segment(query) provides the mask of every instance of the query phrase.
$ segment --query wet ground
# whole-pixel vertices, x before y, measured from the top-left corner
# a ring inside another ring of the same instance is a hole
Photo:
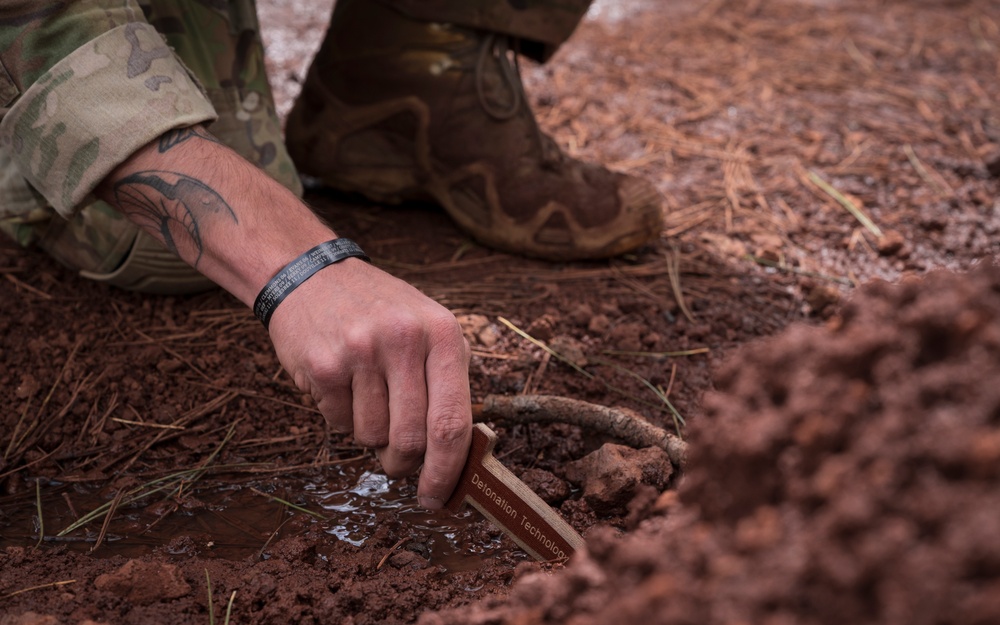
[[[459,315],[473,347],[472,395],[555,394],[605,405],[623,405],[691,440],[692,466],[665,484],[620,485],[628,505],[603,508],[569,466],[607,441],[586,427],[498,422],[500,460],[520,474],[588,538],[589,556],[544,572],[476,514],[427,514],[413,507],[411,481],[385,481],[373,459],[346,439],[326,436],[321,417],[279,368],[262,327],[235,300],[219,292],[188,298],[140,297],[82,281],[39,254],[0,244],[0,447],[0,623],[203,623],[232,606],[232,622],[565,622],[607,622],[607,614],[657,622],[997,622],[995,547],[996,418],[987,389],[996,325],[995,274],[967,280],[949,274],[897,291],[860,285],[989,263],[997,253],[998,207],[1000,8],[990,2],[704,1],[598,1],[590,17],[548,66],[524,66],[525,80],[542,124],[571,154],[650,178],[667,197],[667,227],[659,243],[612,262],[549,265],[480,249],[431,207],[383,207],[315,191],[308,197],[385,269],[416,285]],[[286,113],[322,32],[329,4],[261,0],[279,112]],[[953,430],[925,427],[933,413]],[[925,445],[923,430],[952,445]],[[829,595],[853,598],[834,610]]]
[[[370,458],[353,459],[313,480],[281,478],[262,483],[258,480],[204,480],[190,488],[184,506],[162,502],[164,494],[155,487],[130,489],[137,492],[126,494],[108,524],[72,531],[72,526],[81,517],[80,511],[94,511],[108,505],[108,495],[104,490],[47,483],[42,496],[13,498],[5,507],[4,531],[0,539],[0,547],[39,545],[38,506],[44,511],[42,518],[51,531],[43,533],[42,543],[102,558],[116,557],[139,558],[181,536],[190,539],[181,545],[163,550],[170,556],[200,556],[235,560],[271,557],[267,547],[300,530],[303,523],[287,524],[296,513],[316,532],[356,547],[363,547],[378,526],[388,526],[395,533],[418,537],[422,552],[429,564],[452,572],[478,568],[484,558],[494,557],[505,546],[497,539],[469,541],[468,531],[477,518],[471,510],[448,516],[429,512],[416,505],[414,488],[370,469]]]

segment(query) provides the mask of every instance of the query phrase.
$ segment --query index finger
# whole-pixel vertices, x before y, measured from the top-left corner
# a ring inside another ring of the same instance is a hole
[[[421,506],[430,509],[440,509],[454,491],[465,464],[471,443],[472,421],[468,366],[469,359],[468,348],[459,330],[456,336],[432,346],[425,363],[427,387],[427,445],[418,486],[418,500]]]

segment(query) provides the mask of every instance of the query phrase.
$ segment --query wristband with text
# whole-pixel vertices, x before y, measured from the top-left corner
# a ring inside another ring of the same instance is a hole
[[[354,241],[344,238],[338,238],[321,244],[311,249],[287,265],[266,284],[255,300],[253,307],[254,314],[268,330],[271,317],[279,304],[293,291],[321,269],[351,257],[360,258],[367,262],[371,260]]]

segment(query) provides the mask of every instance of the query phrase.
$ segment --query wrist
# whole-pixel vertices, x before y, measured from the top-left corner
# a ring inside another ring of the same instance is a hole
[[[256,297],[253,306],[254,315],[264,324],[265,329],[269,328],[270,320],[275,310],[289,294],[322,269],[352,257],[359,258],[370,263],[370,259],[356,243],[347,238],[337,238],[320,244],[312,248],[288,264],[269,280]]]

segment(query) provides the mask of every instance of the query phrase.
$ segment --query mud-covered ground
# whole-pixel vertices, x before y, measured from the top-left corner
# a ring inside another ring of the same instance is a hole
[[[522,68],[542,125],[572,154],[651,178],[668,199],[667,226],[658,244],[615,262],[549,265],[486,250],[471,243],[432,207],[384,207],[313,191],[308,198],[390,272],[410,281],[459,315],[473,347],[472,396],[548,394],[633,409],[657,425],[680,432],[690,445],[687,467],[664,481],[667,467],[643,473],[644,454],[625,452],[611,499],[589,492],[602,463],[580,462],[608,440],[589,428],[497,422],[498,454],[588,539],[588,550],[564,566],[539,567],[475,514],[427,514],[413,505],[411,480],[386,481],[369,453],[325,432],[321,417],[281,371],[262,327],[233,299],[221,291],[188,298],[138,297],[80,280],[42,255],[0,246],[0,624],[159,623],[231,623],[602,623],[632,620],[661,623],[992,623],[1000,621],[999,397],[994,389],[1000,355],[1000,274],[995,268],[1000,162],[1000,6],[989,2],[813,0],[599,1],[572,41],[547,65]],[[286,113],[328,12],[323,3],[260,0],[279,110]]]

